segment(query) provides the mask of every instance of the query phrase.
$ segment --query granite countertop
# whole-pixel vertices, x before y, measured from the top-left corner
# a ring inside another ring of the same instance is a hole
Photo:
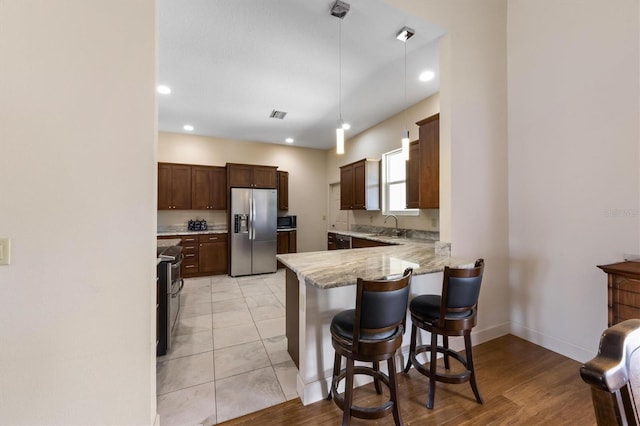
[[[406,239],[386,237],[398,241],[397,245],[377,247],[300,253],[280,254],[276,256],[278,260],[298,275],[299,280],[321,289],[325,289],[349,285],[355,285],[358,277],[366,279],[379,279],[389,275],[401,274],[408,267],[413,267],[415,275],[440,272],[447,266],[454,267],[473,267],[474,261],[435,254],[433,243],[410,241]],[[339,234],[363,237],[357,233],[340,231]]]
[[[182,240],[179,238],[173,238],[171,239],[161,239],[157,240],[157,247],[159,248],[168,247],[180,244]]]

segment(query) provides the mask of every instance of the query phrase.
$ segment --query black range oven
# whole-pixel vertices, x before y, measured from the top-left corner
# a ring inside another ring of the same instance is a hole
[[[158,265],[159,292],[158,305],[159,303],[158,324],[158,329],[159,337],[157,347],[157,356],[165,355],[171,346],[171,341],[172,331],[176,324],[180,306],[180,293],[184,285],[184,282],[181,276],[181,265],[184,257],[181,246],[172,246],[168,247],[158,248],[158,257],[161,261]]]

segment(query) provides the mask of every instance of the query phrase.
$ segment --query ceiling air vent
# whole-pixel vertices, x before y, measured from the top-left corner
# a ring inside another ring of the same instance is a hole
[[[286,116],[287,112],[272,110],[271,115],[270,113],[270,118],[282,119]]]

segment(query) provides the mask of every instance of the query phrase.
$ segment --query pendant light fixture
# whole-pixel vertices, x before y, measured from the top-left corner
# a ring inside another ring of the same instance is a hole
[[[401,142],[402,150],[403,157],[406,161],[409,160],[409,145],[410,141],[409,136],[409,132],[406,118],[407,114],[406,109],[408,108],[407,103],[407,59],[406,42],[415,34],[414,30],[410,28],[405,26],[397,34],[397,39],[404,43],[404,108],[405,126],[404,130],[402,134]]]
[[[342,20],[346,15],[350,9],[350,5],[348,3],[338,0],[336,0],[331,9],[331,15],[335,17],[339,18],[338,24],[339,28],[338,32],[339,52],[339,117],[336,129],[336,154],[344,154],[344,130],[349,126],[342,120],[341,107],[341,90],[342,86],[341,75],[341,68],[342,63],[341,58],[341,24]]]

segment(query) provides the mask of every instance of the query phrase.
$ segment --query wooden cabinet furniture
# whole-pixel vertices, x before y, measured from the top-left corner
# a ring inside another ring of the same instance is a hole
[[[419,127],[419,141],[410,143],[410,158],[407,164],[407,181],[406,192],[407,208],[417,208],[424,209],[439,208],[439,114],[436,114],[416,123]]]
[[[351,248],[355,249],[356,248],[376,247],[393,245],[393,244],[377,241],[366,239],[356,237],[352,237],[351,240]]]
[[[191,209],[191,166],[182,164],[158,163],[158,210],[177,209]]]
[[[353,163],[340,167],[340,198],[341,210],[380,210],[380,160],[374,160],[364,159]]]
[[[226,274],[228,271],[227,253],[228,237],[227,233],[213,233],[209,234],[183,234],[175,236],[164,236],[158,237],[159,239],[170,238],[180,238],[184,257],[181,269],[182,276],[186,278],[222,274]]]
[[[273,189],[277,189],[277,167],[254,165],[227,163],[227,183],[228,187],[268,188]]]
[[[197,276],[199,269],[199,252],[198,235],[191,234],[189,235],[181,235],[177,236],[182,240],[183,253],[184,257],[181,269],[181,273],[183,277],[190,277]]]
[[[627,319],[640,318],[640,262],[627,261],[606,265],[598,265],[598,267],[608,274],[608,326],[611,326]]]
[[[336,250],[337,248],[336,242],[336,238],[334,233],[329,232],[328,234],[327,241],[327,249],[330,250]]]
[[[277,254],[296,253],[297,251],[297,230],[291,230],[289,231],[277,231]],[[278,261],[277,266],[278,268],[282,268],[285,266]]]
[[[227,206],[227,182],[226,170],[224,167],[210,166],[191,166],[191,209],[200,210],[226,210]]]
[[[289,176],[288,172],[284,171],[277,171],[277,187],[278,191],[277,195],[278,201],[278,210],[288,210],[288,184]]]
[[[218,233],[212,234],[199,235],[198,272],[199,275],[204,275],[227,274],[227,259],[227,234]]]

